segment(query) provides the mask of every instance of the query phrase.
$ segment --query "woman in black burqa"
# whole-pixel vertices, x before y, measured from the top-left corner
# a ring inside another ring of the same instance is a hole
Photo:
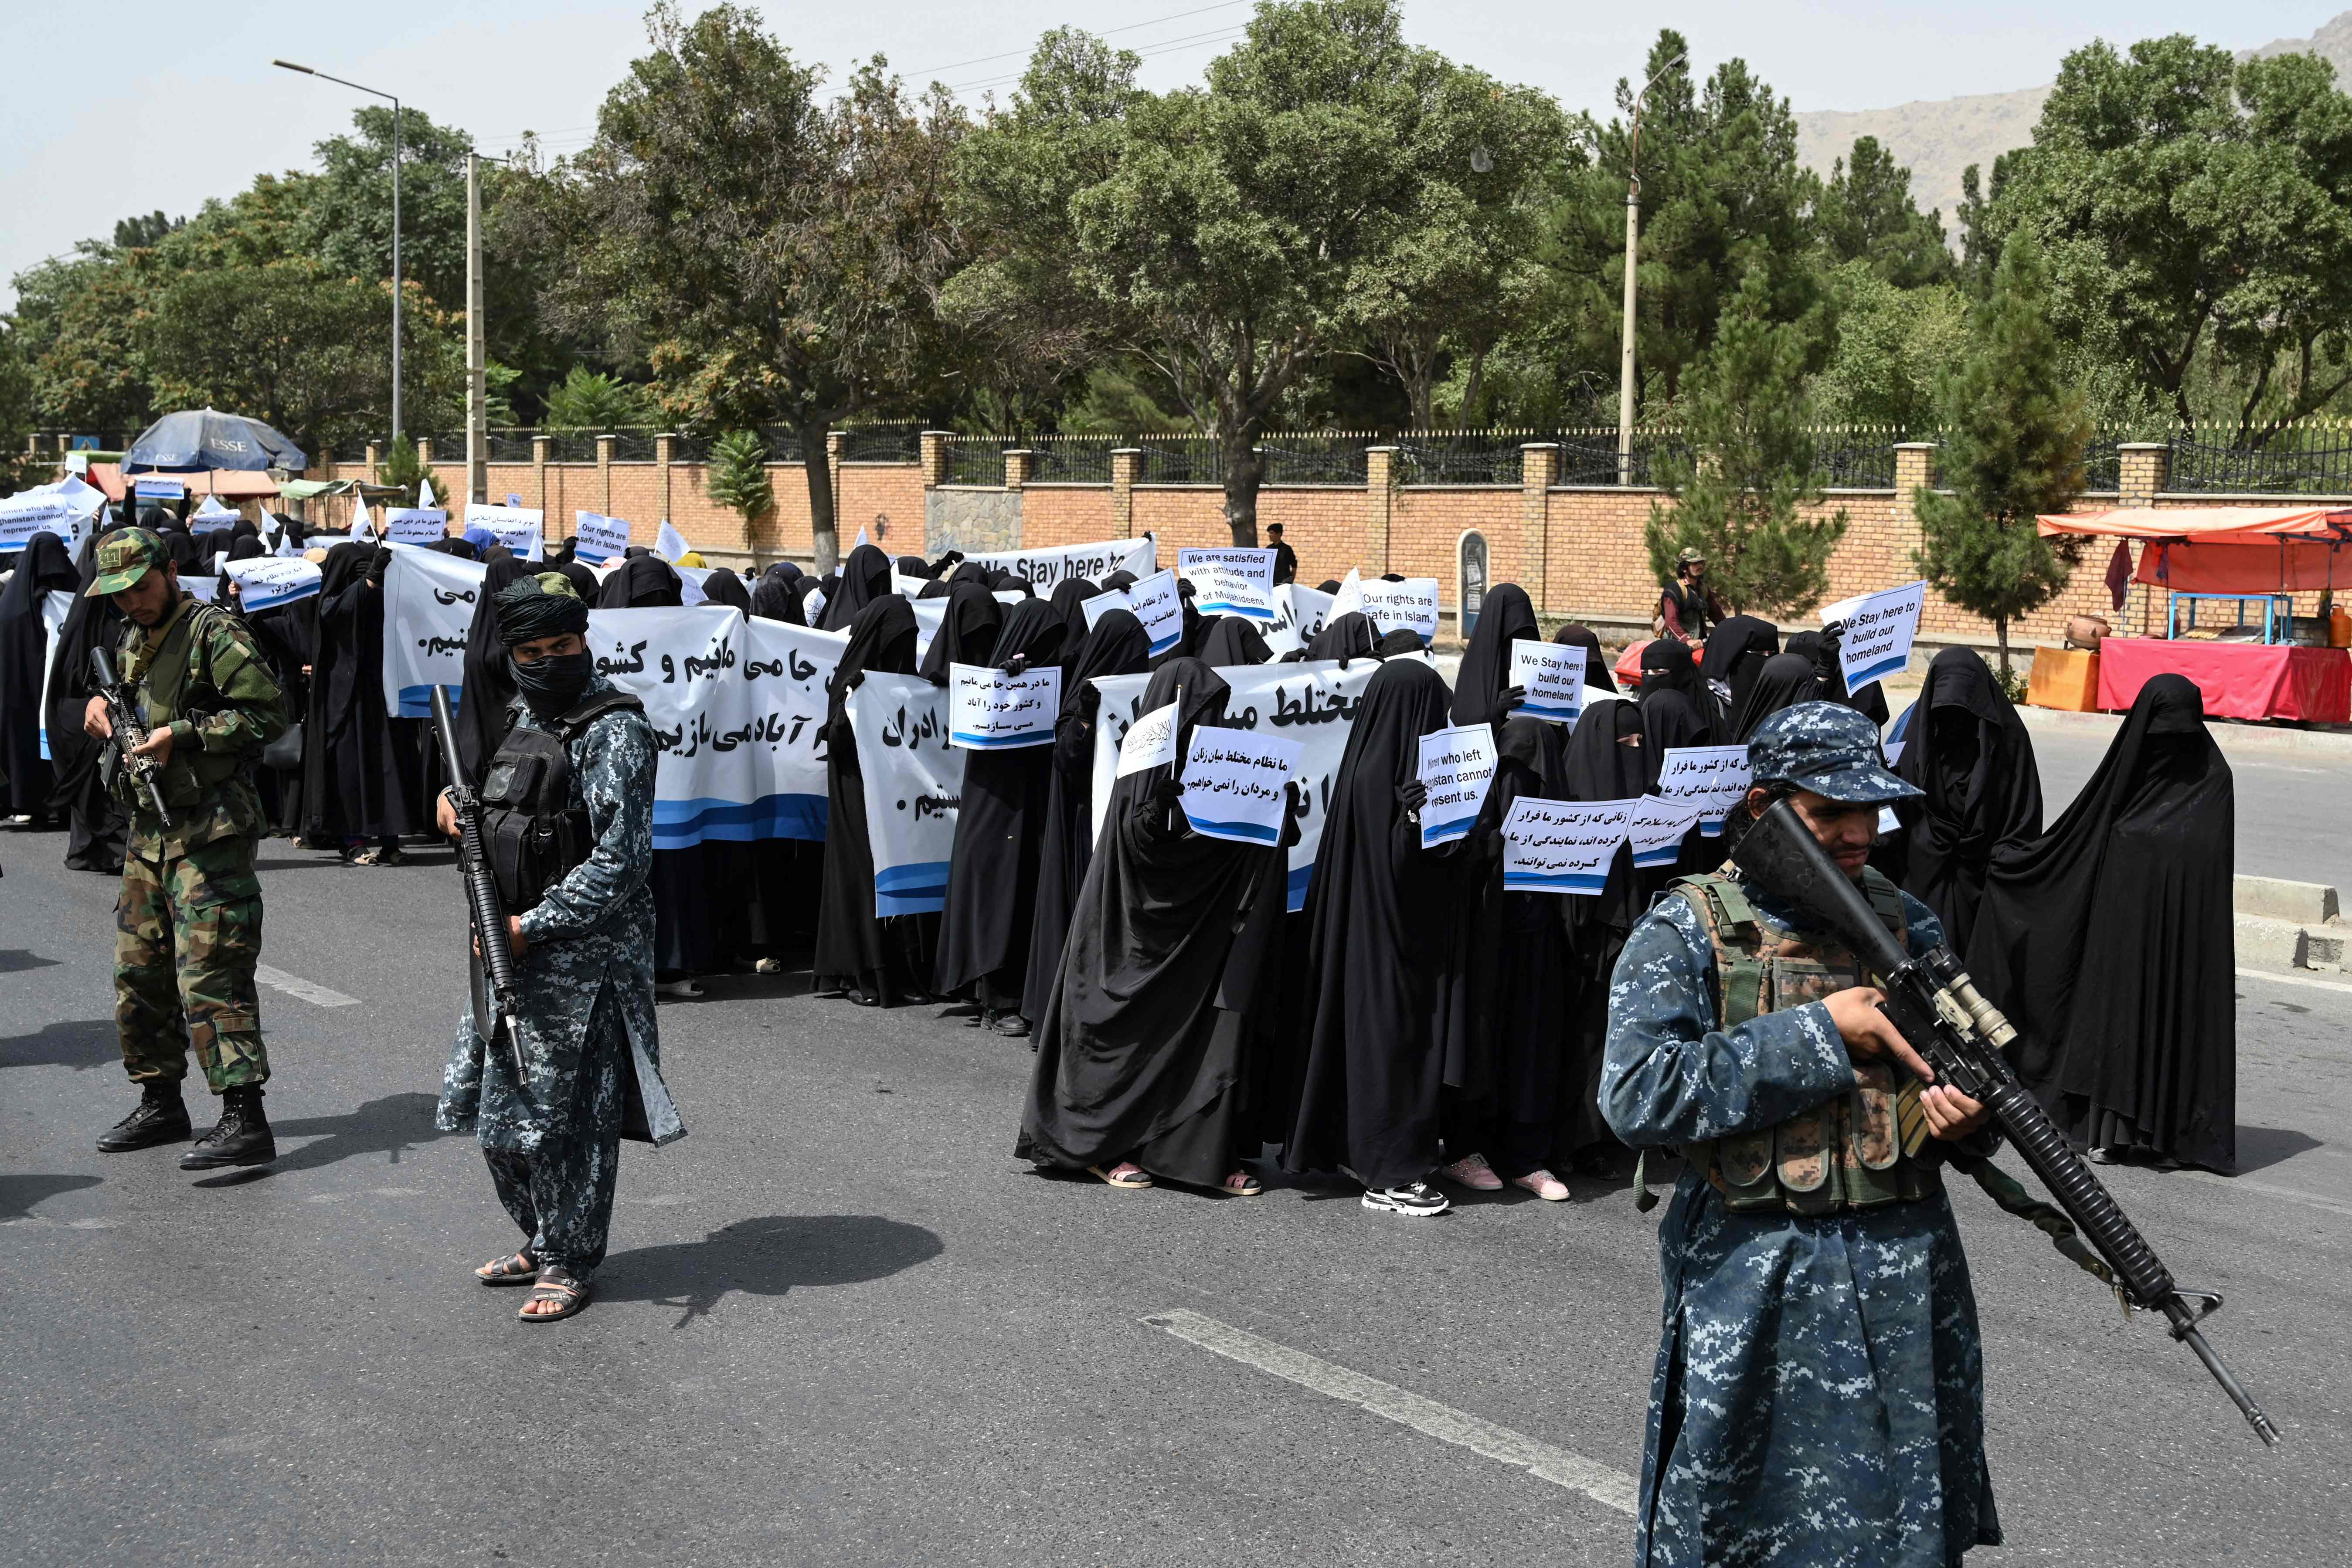
[[[923,924],[937,916],[877,916],[876,876],[865,801],[861,764],[846,707],[850,695],[870,674],[914,674],[917,626],[910,602],[894,593],[869,604],[853,623],[829,686],[824,743],[827,758],[828,816],[814,967],[817,996],[845,996],[859,1006],[894,1006],[927,998],[929,946]]]
[[[1210,620],[1199,635],[1195,656],[1213,668],[1251,665],[1265,663],[1272,657],[1271,650],[1259,630],[1248,617],[1235,614],[1222,614]]]
[[[894,597],[891,583],[891,559],[877,546],[870,543],[855,547],[841,565],[838,584],[828,590],[822,617],[822,630],[845,631],[866,607],[883,597]]]
[[[1937,914],[1954,952],[1969,954],[1989,867],[1997,852],[2021,849],[2042,831],[2042,798],[2031,735],[1979,654],[1969,649],[1948,648],[1932,660],[1909,718],[1895,773],[1925,792],[1895,804],[1899,829],[1883,838],[1873,858],[1879,869]]]
[[[949,601],[940,626],[921,657],[920,673],[936,685],[948,685],[950,664],[987,665],[1005,623],[1005,607],[994,599],[992,591],[980,582],[968,579],[949,583],[944,593]]]
[[[1557,645],[1582,647],[1586,652],[1585,685],[1601,691],[1615,694],[1618,689],[1597,635],[1590,627],[1578,623],[1562,625],[1554,634],[1552,641]]]
[[[1780,652],[1779,627],[1754,615],[1738,614],[1722,621],[1708,632],[1698,671],[1702,678],[1702,712],[1717,733],[1727,735],[1731,718],[1755,681],[1763,663]]]
[[[7,813],[29,818],[36,830],[47,830],[55,779],[50,761],[42,756],[43,695],[48,642],[44,609],[48,593],[76,591],[80,580],[65,540],[52,532],[34,532],[13,559],[0,559],[14,569],[5,590],[0,590],[0,774],[4,774]]]
[[[1108,820],[1080,892],[1065,956],[1036,1025],[1037,1054],[1015,1154],[1043,1166],[1090,1170],[1116,1186],[1146,1187],[1154,1176],[1243,1197],[1263,1190],[1240,1162],[1263,1147],[1266,1047],[1260,1005],[1286,903],[1287,847],[1297,837],[1295,809],[1278,845],[1254,845],[1194,833],[1183,814],[1176,769],[1154,768],[1119,779],[1109,796]],[[1156,670],[1141,701],[1144,712],[1181,700],[1176,754],[1185,756],[1197,726],[1221,724],[1230,688],[1203,661],[1184,658]]]
[[[968,997],[981,1007],[974,1024],[1020,1038],[1030,1035],[1032,1021],[1019,1012],[1027,972],[1042,850],[1048,830],[1048,800],[1053,772],[1053,747],[1046,744],[968,752],[941,922],[932,990],[942,997]],[[1012,607],[986,664],[1018,675],[1035,666],[1059,666],[1066,623],[1048,601],[1032,598]]]
[[[105,746],[82,730],[81,718],[94,688],[89,656],[92,648],[105,648],[111,658],[120,646],[124,618],[110,596],[86,597],[86,590],[97,580],[96,549],[113,529],[85,540],[78,556],[76,598],[60,629],[48,685],[48,725],[54,783],[49,804],[67,816],[68,843],[64,862],[68,868],[119,875],[126,845],[127,821],[121,809],[103,785],[100,768]]]
[[[682,605],[683,583],[674,567],[657,556],[648,554],[626,558],[604,577],[593,604],[598,609],[675,608]]]
[[[1427,791],[1419,781],[1419,737],[1447,726],[1449,694],[1438,672],[1419,660],[1385,664],[1365,687],[1332,788],[1328,812],[1307,897],[1306,1057],[1283,1166],[1292,1172],[1345,1168],[1364,1185],[1366,1207],[1412,1215],[1443,1213],[1447,1201],[1426,1185],[1441,1162],[1441,1095],[1451,1035],[1460,1016],[1449,943],[1437,937],[1460,921],[1469,889],[1461,841],[1423,850],[1417,815]]]
[[[344,860],[363,864],[399,864],[398,836],[417,830],[420,768],[409,731],[396,731],[385,706],[383,676],[384,611],[383,578],[392,552],[382,545],[345,542],[329,549],[315,602],[317,634],[305,734],[303,800],[307,837],[339,846]]]
[[[2181,676],[2163,674],[2144,685],[2096,772],[2061,818],[2038,839],[1994,851],[1965,964],[1980,988],[2019,1030],[2011,1062],[2069,1137],[2101,1159],[2192,1165],[2229,1175],[2236,1170],[2233,888],[2234,789],[2231,768],[2205,728],[2199,688]]]
[[[1556,1156],[1590,1176],[1614,1176],[1630,1167],[1630,1156],[1597,1109],[1612,973],[1632,928],[1645,911],[1662,874],[1635,868],[1629,845],[1620,845],[1600,895],[1567,895],[1563,900],[1569,953],[1566,1057]],[[1648,754],[1643,708],[1631,697],[1595,703],[1586,708],[1566,741],[1560,799],[1581,801],[1623,800],[1642,796],[1655,785],[1655,768]]]
[[[1091,804],[1092,782],[1101,696],[1096,678],[1143,674],[1149,664],[1149,637],[1132,612],[1115,608],[1103,614],[1080,643],[1075,659],[1066,666],[1057,719],[1026,971],[1019,1013],[1034,1022],[1040,1019],[1055,981],[1076,902],[1087,872],[1094,840]]]
[[[1452,712],[1454,725],[1492,724],[1498,747],[1497,769],[1481,821],[1462,852],[1469,862],[1465,916],[1454,928],[1457,968],[1468,977],[1461,992],[1468,1027],[1451,1031],[1460,1059],[1448,1064],[1444,1134],[1447,1178],[1475,1190],[1497,1190],[1506,1179],[1549,1201],[1565,1200],[1570,1191],[1549,1170],[1558,1128],[1568,1016],[1568,956],[1561,895],[1505,892],[1502,821],[1518,798],[1553,798],[1564,786],[1565,727],[1515,713],[1525,691],[1511,680],[1513,644],[1543,641],[1528,595],[1513,582],[1491,588],[1456,674]]]
[[[535,575],[531,564],[509,557],[489,561],[469,624],[464,658],[460,702],[455,717],[460,759],[469,783],[478,786],[484,768],[508,736],[509,709],[517,693],[505,644],[499,640],[495,599],[498,592],[524,577]]]

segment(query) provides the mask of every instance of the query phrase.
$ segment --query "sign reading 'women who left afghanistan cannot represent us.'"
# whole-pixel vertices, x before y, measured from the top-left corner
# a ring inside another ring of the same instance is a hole
[[[1504,818],[1504,890],[1509,892],[1597,895],[1602,892],[1619,845],[1624,842],[1636,800],[1574,802],[1521,797]]]
[[[1428,791],[1421,810],[1421,846],[1426,849],[1465,837],[1474,825],[1492,785],[1498,760],[1492,725],[1484,723],[1439,729],[1420,737],[1418,777]]]
[[[1051,744],[1060,704],[1060,668],[1050,664],[1017,675],[998,668],[950,663],[950,744],[967,750],[1007,749]]]
[[[1202,836],[1267,846],[1277,844],[1288,810],[1287,786],[1304,753],[1299,743],[1235,728],[1196,725],[1184,763],[1181,803],[1192,829]]]

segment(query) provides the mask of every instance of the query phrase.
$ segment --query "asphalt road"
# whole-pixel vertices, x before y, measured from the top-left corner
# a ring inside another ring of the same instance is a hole
[[[437,1135],[429,1117],[460,988],[458,894],[445,855],[370,871],[270,845],[265,963],[354,1006],[263,992],[281,1158],[264,1175],[184,1176],[172,1148],[103,1157],[90,1141],[130,1106],[110,1019],[110,882],[58,867],[59,836],[0,834],[0,1312],[11,1333],[0,1370],[0,1513],[16,1564],[479,1563],[1165,1564],[1622,1563],[1631,1521],[1608,1500],[1637,1462],[1659,1309],[1653,1220],[1593,1182],[1558,1207],[1513,1193],[1428,1222],[1366,1213],[1349,1191],[1287,1187],[1240,1201],[1036,1176],[1009,1155],[1030,1054],[922,1011],[883,1015],[803,997],[804,976],[726,979],[660,1012],[670,1078],[691,1133],[666,1152],[625,1145],[613,1253],[584,1317],[548,1328],[514,1322],[517,1292],[479,1290],[466,1270],[515,1243],[469,1139]],[[2011,1544],[1970,1562],[2126,1565],[2343,1561],[2352,1396],[2352,1145],[2351,988],[2241,981],[2242,1177],[2116,1171],[2117,1193],[2182,1279],[2229,1293],[2212,1336],[2287,1436],[2265,1453],[2190,1357],[1970,1190],[1957,1193],[1986,1328],[1992,1475]],[[2248,858],[2294,852],[2241,797]]]

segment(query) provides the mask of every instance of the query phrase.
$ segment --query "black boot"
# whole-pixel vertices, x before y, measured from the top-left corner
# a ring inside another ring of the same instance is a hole
[[[142,1102],[131,1113],[97,1141],[100,1152],[125,1152],[189,1139],[193,1127],[177,1082],[152,1080],[143,1085]]]
[[[229,1088],[223,1096],[223,1113],[219,1123],[182,1157],[179,1167],[186,1171],[266,1164],[275,1159],[275,1142],[262,1108],[263,1091],[257,1085]]]

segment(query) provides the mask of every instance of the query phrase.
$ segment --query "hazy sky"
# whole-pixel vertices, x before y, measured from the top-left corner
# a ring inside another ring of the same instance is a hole
[[[196,13],[185,5],[121,0],[92,14],[65,4],[15,2],[10,89],[0,96],[0,143],[14,151],[0,171],[0,303],[14,300],[13,274],[134,212],[192,213],[205,197],[231,195],[260,171],[310,165],[312,143],[346,128],[360,96],[269,67],[281,56],[394,92],[441,121],[468,128],[489,152],[532,129],[558,153],[585,141],[603,95],[645,43],[641,6],[523,0],[404,0],[399,6],[299,4],[262,0]],[[1866,108],[2034,85],[2050,79],[2063,53],[2097,36],[2118,40],[2183,29],[2237,48],[2308,34],[2351,0],[2253,0],[2222,9],[2175,0],[2078,0],[2067,6],[1992,0],[1965,7],[1858,0],[1696,0],[1640,10],[1514,0],[1404,0],[1410,37],[1502,77],[1543,87],[1571,109],[1608,110],[1616,79],[1637,68],[1661,25],[1684,30],[1702,69],[1739,55],[1800,110]],[[1192,80],[1248,18],[1249,0],[1110,0],[1083,6],[1066,0],[866,0],[861,5],[759,5],[772,30],[799,56],[843,68],[877,50],[911,80],[942,79],[971,100],[1014,78],[1037,34],[1061,23],[1083,25],[1145,55],[1144,81],[1158,89]]]

